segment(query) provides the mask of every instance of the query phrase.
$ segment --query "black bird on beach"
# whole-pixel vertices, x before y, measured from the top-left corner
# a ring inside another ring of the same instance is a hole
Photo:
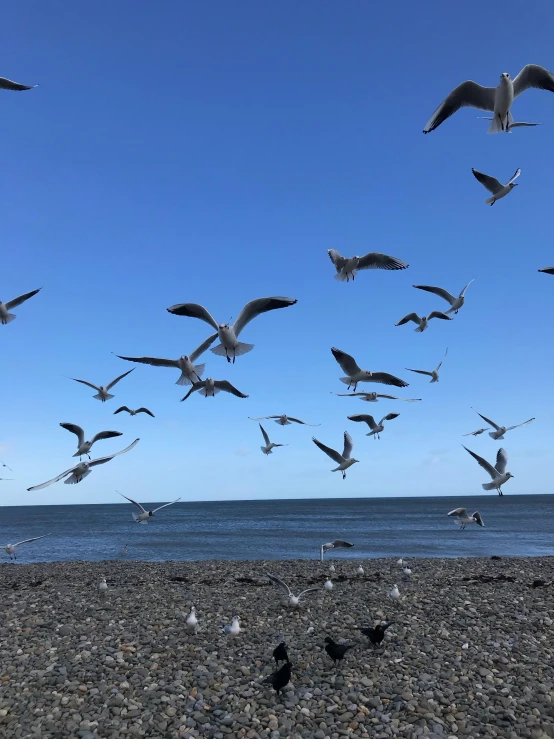
[[[334,641],[331,637],[326,637],[324,641],[325,641],[325,650],[331,658],[336,666],[337,662],[342,660],[346,654],[348,650],[354,647],[354,644],[339,644]]]
[[[270,675],[261,682],[264,684],[270,684],[275,690],[278,696],[281,690],[289,683],[291,676],[291,670],[293,666],[288,660],[280,669]]]
[[[287,651],[285,642],[281,642],[273,651],[273,656],[277,665],[278,665],[280,661],[289,662],[289,659]]]
[[[379,646],[384,639],[386,630],[395,622],[386,622],[378,624],[376,627],[357,627],[365,636],[367,636],[372,645]]]

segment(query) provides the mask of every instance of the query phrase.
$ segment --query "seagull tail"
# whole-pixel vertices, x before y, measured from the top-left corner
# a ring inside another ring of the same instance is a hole
[[[208,393],[209,391],[209,396],[214,396],[220,392],[220,388],[216,387],[208,391],[205,387],[199,390],[200,395],[205,396],[203,397],[208,397]]]
[[[341,382],[348,385],[353,384],[350,379],[349,377],[342,377],[340,378],[339,378]]]
[[[187,386],[192,384],[192,383],[188,376],[183,373],[181,375],[176,382],[177,385],[183,386]]]
[[[504,124],[502,120],[499,116],[495,114],[492,118],[491,123],[487,132],[489,134],[501,133],[504,129],[502,124]],[[513,116],[509,112],[507,118],[508,125],[513,123]]]
[[[351,278],[353,279],[356,273],[355,269],[350,273],[346,273],[341,270],[341,271],[334,275],[333,278],[338,281],[343,282],[349,281]]]
[[[215,347],[210,350],[214,353],[219,356],[225,356],[234,355],[235,357],[240,356],[249,352],[254,348],[254,345],[241,342],[238,342],[235,348],[231,350],[227,350],[222,344],[219,344]]]
[[[497,486],[492,482],[490,483],[488,483],[482,484],[482,488],[485,490],[492,490],[496,489]]]
[[[100,393],[93,395],[94,398],[99,400],[102,401],[108,400],[114,397],[114,395],[108,393],[104,396]]]
[[[2,320],[2,323],[5,324],[11,323],[14,319],[15,321],[16,316],[15,314],[7,313],[6,317]]]
[[[76,484],[79,482],[91,473],[91,470],[87,470],[86,472],[78,477],[73,473],[63,482],[66,484]]]
[[[261,449],[263,453],[267,455],[272,454],[272,450],[266,450],[268,449],[264,446],[261,446],[260,449]]]
[[[496,198],[497,197],[493,196],[484,201],[484,203],[488,205],[489,204],[493,204],[496,200]]]

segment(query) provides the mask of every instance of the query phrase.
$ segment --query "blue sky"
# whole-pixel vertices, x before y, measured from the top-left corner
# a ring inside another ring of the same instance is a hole
[[[54,1],[7,4],[3,11],[1,75],[40,87],[27,93],[2,93],[2,301],[43,285],[43,292],[18,309],[16,322],[0,327],[2,419],[0,457],[14,469],[15,482],[1,482],[1,504],[116,502],[115,489],[144,501],[346,496],[477,494],[488,477],[461,447],[462,435],[483,425],[471,408],[509,425],[537,416],[534,424],[508,434],[504,443],[514,476],[505,493],[550,493],[553,347],[550,327],[554,298],[554,279],[536,270],[554,263],[551,228],[554,94],[528,91],[514,104],[515,119],[543,122],[540,127],[489,137],[477,111],[464,109],[427,137],[421,131],[434,109],[454,86],[468,78],[493,87],[504,70],[515,76],[526,62],[554,68],[551,39],[554,6],[537,2],[528,14],[508,2],[390,6],[365,2],[253,2],[72,4]],[[231,366],[208,351],[206,376],[229,380],[251,397],[182,398],[177,371],[141,366],[115,388],[115,399],[103,405],[70,376],[104,384],[131,366],[111,353],[176,357],[195,348],[209,333],[205,323],[168,314],[165,308],[177,302],[200,302],[222,322],[236,316],[247,301],[267,294],[297,297],[297,306],[258,317],[240,336],[256,348]],[[344,390],[330,346],[352,353],[364,368],[393,372],[411,382],[404,395],[423,398],[422,403],[366,403],[330,395]],[[74,437],[59,427],[60,422],[78,423],[91,435],[106,428],[125,432],[122,438],[98,443],[94,457],[117,451],[139,436],[142,440],[131,453],[97,469],[77,487],[57,484],[35,494],[24,491],[73,465]],[[473,277],[464,308],[452,323],[435,321],[423,335],[393,324],[409,311],[428,312],[447,304],[410,286],[424,283],[458,291]],[[353,284],[337,284],[326,251],[332,247],[349,256],[377,249],[409,262],[405,272],[363,272]],[[260,451],[261,433],[248,417],[284,413],[322,424],[319,429],[265,425],[273,440],[291,444],[266,458]],[[313,431],[325,443],[338,448],[344,429],[352,431],[358,463],[344,481],[310,439]],[[487,192],[472,176],[471,167],[505,180],[521,166],[520,187],[492,208],[483,205]],[[380,416],[392,411],[401,413],[376,443],[345,416],[365,411]],[[434,368],[448,345],[449,353],[436,386],[403,368]],[[150,406],[157,418],[111,415],[120,404]],[[492,460],[499,446],[484,434],[467,445]]]

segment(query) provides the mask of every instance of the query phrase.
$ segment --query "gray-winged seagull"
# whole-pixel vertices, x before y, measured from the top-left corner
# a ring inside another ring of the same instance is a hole
[[[74,378],[69,378],[75,381],[88,386],[98,391],[94,398],[104,402],[114,397],[114,395],[109,393],[109,392],[118,382],[129,374],[134,371],[135,368],[133,368],[119,376],[105,386],[97,386],[87,381]]]
[[[31,538],[27,540],[23,540],[18,542],[14,544],[9,543],[1,547],[9,555],[10,559],[16,560],[17,559],[15,551],[17,547],[23,544],[33,542],[51,535],[49,534],[37,537]]]
[[[192,393],[198,391],[205,397],[214,397],[218,392],[223,391],[232,394],[240,398],[246,398],[249,396],[242,393],[229,382],[225,380],[214,380],[211,378],[207,378],[199,382],[194,383],[186,395],[181,400],[181,402],[189,398]]]
[[[372,436],[376,439],[380,439],[380,433],[384,431],[384,421],[389,421],[398,417],[399,413],[388,413],[377,423],[372,415],[364,414],[357,414],[346,417],[350,420],[356,422],[365,422],[370,427],[371,431],[365,435]]]
[[[341,471],[344,480],[346,476],[346,470],[354,464],[360,461],[351,457],[353,446],[353,442],[348,432],[344,431],[344,442],[343,453],[341,454],[335,450],[323,444],[313,436],[312,438],[313,442],[335,462],[338,466],[330,471]]]
[[[86,455],[91,459],[89,452],[96,441],[121,436],[122,432],[110,431],[103,431],[96,434],[89,441],[85,440],[85,432],[81,427],[75,424],[67,423],[60,423],[61,427],[78,436],[78,448],[73,457]]]
[[[5,325],[16,319],[16,315],[8,312],[17,307],[38,293],[43,288],[39,288],[28,293],[22,295],[12,300],[4,303],[0,300],[0,324]]]
[[[137,514],[132,514],[133,519],[138,523],[143,524],[148,524],[150,518],[158,511],[164,508],[172,505],[181,500],[180,496],[178,499],[171,502],[158,507],[152,510],[146,510],[141,504],[136,501],[125,496],[120,493],[117,493],[136,506],[140,512]]]
[[[474,280],[473,278],[461,291],[457,297],[452,295],[444,289],[439,287],[422,285],[413,285],[414,288],[426,291],[436,295],[447,301],[451,306],[449,310],[445,311],[446,316],[447,315],[453,312],[457,314],[460,309],[464,304],[465,300],[465,293],[469,286]]]
[[[331,351],[336,361],[347,376],[339,379],[344,383],[356,390],[357,384],[361,382],[372,382],[400,387],[405,387],[409,384],[389,373],[381,372],[371,372],[360,368],[353,357],[338,349],[333,347]]]
[[[448,348],[447,348],[443,357],[440,362],[434,370],[430,371],[420,370],[417,369],[405,368],[409,371],[431,377],[430,383],[434,383],[439,381],[439,375],[438,373],[441,366],[448,353]]]
[[[509,427],[501,426],[476,411],[475,411],[484,421],[494,428],[494,431],[490,432],[489,435],[494,441],[503,439],[506,432],[525,425],[529,424],[536,419],[534,417],[522,423]]]
[[[472,514],[472,516],[469,516],[467,509],[461,507],[451,511],[447,515],[456,517],[456,521],[460,526],[461,530],[465,529],[467,525],[473,524],[477,524],[482,527],[484,527],[484,523],[482,518],[479,512],[477,511]]]
[[[257,418],[249,417],[250,420],[258,421],[272,419],[278,424],[282,426],[286,425],[290,425],[292,423],[296,423],[301,425],[305,425],[313,427],[319,426],[322,424],[310,424],[299,419],[292,417],[283,414]]]
[[[378,402],[379,398],[397,400],[408,402],[414,402],[421,401],[421,399],[400,398],[396,396],[392,396],[387,394],[382,394],[375,392],[353,392],[349,393],[331,393],[340,397],[357,397],[366,402]]]
[[[488,190],[492,193],[492,197],[485,199],[484,203],[492,206],[497,200],[501,199],[511,192],[513,188],[518,185],[514,181],[521,175],[521,170],[519,167],[514,174],[506,184],[502,185],[497,179],[482,173],[474,169],[472,171],[476,179]]]
[[[336,249],[328,249],[328,254],[337,271],[333,278],[339,281],[345,281],[354,280],[357,271],[369,269],[398,270],[402,270],[408,268],[408,264],[394,257],[375,252],[370,252],[363,256],[343,257]]]
[[[411,321],[417,324],[416,332],[424,332],[428,327],[430,319],[437,318],[443,320],[453,320],[451,316],[449,316],[442,312],[438,311],[433,311],[426,317],[421,317],[414,312],[407,315],[398,321],[394,326],[401,326]]]
[[[273,448],[285,446],[285,444],[282,444],[271,442],[267,433],[263,427],[260,422],[259,426],[263,436],[265,442],[265,446],[260,447],[263,453],[266,455],[272,454]]]
[[[463,447],[478,463],[489,474],[492,479],[491,483],[482,484],[483,490],[492,490],[497,489],[500,496],[504,495],[501,488],[501,486],[514,476],[510,472],[506,472],[508,457],[506,451],[502,448],[498,451],[495,466],[494,466],[478,455],[466,447],[462,445]]]

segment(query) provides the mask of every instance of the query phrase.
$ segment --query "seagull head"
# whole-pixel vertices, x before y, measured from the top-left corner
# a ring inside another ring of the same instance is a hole
[[[351,462],[352,464],[357,463],[360,461],[354,458],[351,458]]]
[[[219,324],[219,329],[226,330],[227,330],[230,328],[230,324],[229,323],[225,323],[223,324]]]
[[[185,363],[189,361],[189,356],[187,355],[182,355],[180,359],[181,359],[181,361]]]
[[[506,474],[506,478],[512,478],[514,477],[512,473],[508,472]]]
[[[500,79],[503,80],[501,79],[511,80],[511,77],[509,73],[502,73]]]
[[[149,511],[148,514],[149,517],[151,517],[155,514],[154,513],[153,511]]]

